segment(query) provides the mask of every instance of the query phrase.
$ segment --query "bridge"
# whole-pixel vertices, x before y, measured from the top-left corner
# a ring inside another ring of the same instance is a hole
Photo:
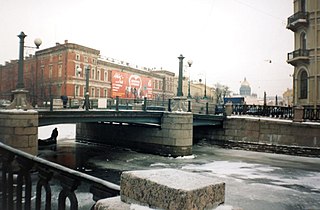
[[[101,122],[120,123],[124,123],[132,125],[143,125],[153,127],[161,127],[161,123],[164,111],[150,111],[128,110],[114,111],[116,110],[92,110],[88,111],[76,110],[59,110],[53,111],[41,110],[38,111],[39,121],[39,126],[43,126],[55,124],[70,123],[88,123]],[[225,117],[221,115],[193,114],[193,126],[222,126],[223,121]]]

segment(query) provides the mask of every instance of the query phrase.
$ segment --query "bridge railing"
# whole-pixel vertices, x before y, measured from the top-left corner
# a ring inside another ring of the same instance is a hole
[[[78,207],[77,189],[81,184],[81,188],[87,188],[86,192],[92,194],[93,204],[94,205],[96,201],[103,198],[116,196],[120,194],[120,187],[114,184],[98,178],[73,170],[52,162],[43,159],[13,148],[0,142],[0,168],[2,172],[0,190],[1,194],[0,195],[1,209],[9,210],[14,209],[20,210],[21,209],[52,209],[54,196],[58,198],[58,209],[65,209],[65,207],[69,205],[71,209],[76,210]],[[33,195],[35,195],[35,199],[33,199]],[[53,192],[53,186],[55,187]]]
[[[320,109],[319,107],[315,109],[312,107],[305,107],[304,110],[303,118],[306,120],[313,121],[320,121]]]
[[[232,105],[233,110],[232,114],[237,115],[245,115],[262,116],[275,118],[288,119],[293,119],[294,111],[294,107],[269,106],[259,105]],[[304,121],[320,121],[320,107],[315,108],[313,107],[307,107],[307,106],[303,108],[303,117]]]
[[[232,108],[233,108],[233,112],[231,112],[235,115],[243,115],[262,116],[275,118],[288,119],[292,119],[293,117],[293,111],[292,107],[271,106],[257,105],[233,105]]]

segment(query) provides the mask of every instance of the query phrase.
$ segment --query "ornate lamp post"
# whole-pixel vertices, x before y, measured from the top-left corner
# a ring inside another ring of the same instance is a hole
[[[89,64],[85,69],[85,75],[86,81],[85,92],[84,97],[85,95],[84,107],[85,105],[85,110],[88,111],[89,109],[89,75],[90,69]],[[77,68],[77,72],[79,75],[82,71],[82,70],[79,66],[79,68]]]
[[[191,98],[190,89],[190,75],[189,73],[188,87],[188,98],[190,99]],[[194,63],[193,62],[192,60],[188,60],[188,62],[187,62],[189,67],[192,67],[190,66]]]
[[[89,74],[90,68],[88,65],[85,70],[86,72],[86,86],[85,101],[85,108],[87,112],[89,109]]]
[[[182,54],[178,57],[179,61],[179,71],[178,84],[177,95],[178,97],[183,96],[183,90],[182,92],[183,82],[183,60],[185,57],[184,58]]]
[[[20,40],[19,53],[18,73],[18,80],[16,88],[17,89],[11,92],[14,94],[14,99],[10,106],[6,107],[9,109],[17,108],[20,109],[20,108],[25,109],[29,109],[34,108],[27,102],[26,97],[28,91],[23,88],[25,88],[24,83],[24,48],[34,48],[39,49],[39,47],[42,43],[43,42],[39,39],[35,39],[34,41],[34,45],[35,43],[36,47],[24,46],[24,40],[27,35],[25,35],[23,31],[18,36]]]

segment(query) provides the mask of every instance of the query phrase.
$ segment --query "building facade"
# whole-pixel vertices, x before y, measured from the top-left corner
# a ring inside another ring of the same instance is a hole
[[[175,74],[169,71],[163,70],[155,71],[144,68],[142,69],[125,62],[112,59],[105,59],[100,56],[100,51],[98,50],[76,44],[70,43],[66,40],[63,44],[56,43],[56,46],[38,51],[33,55],[28,56],[24,60],[24,79],[25,89],[29,91],[29,100],[33,106],[41,106],[52,99],[59,99],[63,97],[68,97],[69,101],[80,103],[83,101],[86,92],[86,70],[89,66],[89,93],[90,99],[109,98],[116,98],[114,97],[141,99],[145,97],[152,99],[166,99],[170,98],[174,95],[173,84]],[[12,60],[4,65],[0,65],[0,98],[5,99],[12,99],[12,91],[16,89],[18,69],[18,60]]]
[[[320,14],[320,2],[313,0],[294,0],[294,14],[288,18],[287,29],[291,30],[294,34],[294,51],[288,53],[287,62],[294,66],[293,79],[293,105],[312,106],[315,108],[319,105],[320,99],[320,66],[319,55],[320,33],[319,34],[320,26],[319,22]]]

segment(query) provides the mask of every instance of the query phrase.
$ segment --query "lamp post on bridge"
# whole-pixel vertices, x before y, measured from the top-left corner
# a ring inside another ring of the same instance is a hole
[[[188,98],[190,99],[191,98],[190,87],[190,74],[189,72],[188,86]],[[193,63],[193,61],[192,60],[188,60],[187,64],[188,62],[188,67],[190,68]]]
[[[89,74],[90,68],[88,65],[85,70],[86,76],[86,86],[85,101],[85,110],[88,111],[89,109]]]
[[[24,48],[32,48],[39,49],[39,47],[42,43],[41,39],[38,38],[34,40],[34,45],[35,43],[36,47],[26,46],[24,46],[24,40],[27,35],[25,35],[23,31],[18,36],[20,40],[19,48],[19,52],[18,73],[18,81],[16,86],[16,90],[12,91],[14,98],[12,102],[7,108],[10,109],[16,108],[19,109],[25,109],[25,110],[34,108],[29,103],[26,98],[28,91],[23,88],[25,88],[24,81]]]
[[[184,112],[188,110],[190,110],[190,108],[187,109],[186,105],[185,104],[187,101],[187,97],[184,97],[183,94],[183,60],[185,57],[184,58],[182,54],[178,57],[179,61],[179,73],[178,80],[177,95],[178,96],[174,97],[175,104],[172,110],[180,112]],[[193,61],[188,61],[189,66],[191,66],[192,62]],[[190,95],[190,94],[191,93],[187,94]],[[190,100],[189,103],[190,105]]]
[[[182,91],[183,85],[183,60],[185,57],[184,58],[182,54],[178,57],[179,61],[179,70],[178,83],[177,96],[179,97],[183,96],[183,89]]]
[[[89,64],[86,68],[85,66],[85,80],[86,78],[85,85],[85,89],[84,98],[85,96],[84,104],[85,110],[88,111],[89,109],[89,105],[90,107],[89,102],[89,76],[90,68]],[[79,66],[77,69],[77,73],[79,74],[83,71],[82,70]]]

